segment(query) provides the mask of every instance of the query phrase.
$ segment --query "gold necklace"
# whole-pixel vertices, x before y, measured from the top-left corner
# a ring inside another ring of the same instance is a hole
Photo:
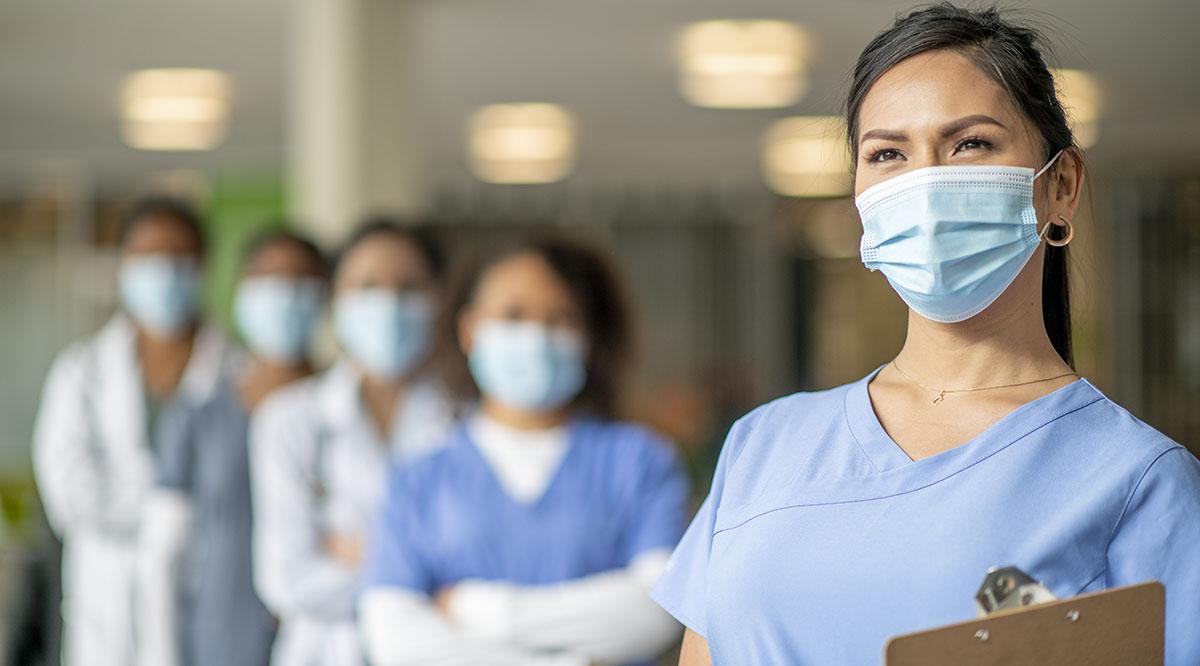
[[[929,391],[937,393],[937,397],[933,399],[932,404],[937,405],[944,401],[946,394],[994,390],[1024,386],[1051,381],[1071,376],[1078,376],[1076,372],[1070,372],[1046,378],[1010,384],[962,389],[937,389],[922,383],[901,369],[894,359],[891,364],[899,374],[920,387]]]

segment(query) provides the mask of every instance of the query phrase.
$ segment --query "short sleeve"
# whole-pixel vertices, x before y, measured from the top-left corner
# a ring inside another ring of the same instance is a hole
[[[624,548],[622,556],[627,565],[638,556],[649,551],[675,548],[682,534],[690,495],[690,483],[672,446],[659,438],[650,436],[640,459],[640,469],[636,475],[639,481],[633,491],[633,499],[628,530],[623,540]]]
[[[423,546],[430,542],[422,532],[416,499],[424,494],[413,488],[414,480],[402,464],[394,467],[389,477],[386,497],[380,508],[369,544],[361,582],[361,589],[381,587],[398,587],[430,596],[434,595],[434,574]]]
[[[159,486],[187,493],[192,492],[194,438],[192,425],[196,409],[183,399],[176,399],[167,405],[158,418],[155,435],[156,463],[156,481]]]
[[[759,412],[755,411],[739,420],[731,429],[719,457],[710,491],[673,553],[662,575],[651,592],[652,598],[669,613],[695,633],[706,637],[707,613],[707,592],[709,561],[717,514],[722,498],[729,468],[749,433]]]
[[[1160,581],[1166,589],[1166,662],[1167,666],[1200,664],[1200,633],[1195,630],[1200,613],[1200,567],[1197,563],[1200,552],[1200,461],[1186,449],[1177,446],[1160,455],[1149,467],[1131,495],[1108,548],[1106,586],[1114,587],[1154,580]]]

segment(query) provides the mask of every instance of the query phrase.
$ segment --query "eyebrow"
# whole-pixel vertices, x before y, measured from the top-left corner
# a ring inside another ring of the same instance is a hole
[[[976,114],[957,119],[945,124],[939,128],[939,134],[943,139],[975,125],[986,124],[994,125],[1006,129],[1006,126],[997,120],[989,116],[981,114]],[[869,139],[878,139],[888,141],[908,141],[908,135],[901,131],[895,130],[872,129],[862,134],[859,141],[860,145]]]

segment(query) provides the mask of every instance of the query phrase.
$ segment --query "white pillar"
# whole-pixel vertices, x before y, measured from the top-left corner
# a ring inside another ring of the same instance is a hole
[[[370,133],[364,149],[364,205],[372,211],[383,210],[405,214],[416,213],[424,207],[427,190],[424,165],[424,147],[412,104],[415,94],[411,89],[412,69],[420,66],[413,16],[422,4],[405,0],[365,0],[369,6],[370,19],[365,32],[366,58],[364,72],[366,91],[363,106],[365,112],[364,125]]]
[[[287,101],[286,172],[290,214],[302,227],[326,245],[337,244],[366,212],[381,210],[409,212],[420,208],[419,155],[407,119],[413,115],[406,107],[407,58],[404,34],[405,14],[413,5],[401,0],[298,0],[295,5],[289,57],[290,87]]]
[[[290,89],[285,109],[289,117],[286,140],[287,186],[291,214],[304,229],[326,244],[335,243],[359,212],[361,193],[361,152],[360,119],[362,51],[359,43],[363,3],[359,0],[299,0],[294,7],[292,40],[289,53]]]

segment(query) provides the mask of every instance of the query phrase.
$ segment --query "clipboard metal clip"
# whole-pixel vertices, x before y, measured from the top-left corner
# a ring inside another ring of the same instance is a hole
[[[1057,599],[1046,586],[1015,566],[990,567],[976,595],[976,604],[979,617],[985,617],[1001,611],[1023,608],[1032,605],[1053,601]]]

